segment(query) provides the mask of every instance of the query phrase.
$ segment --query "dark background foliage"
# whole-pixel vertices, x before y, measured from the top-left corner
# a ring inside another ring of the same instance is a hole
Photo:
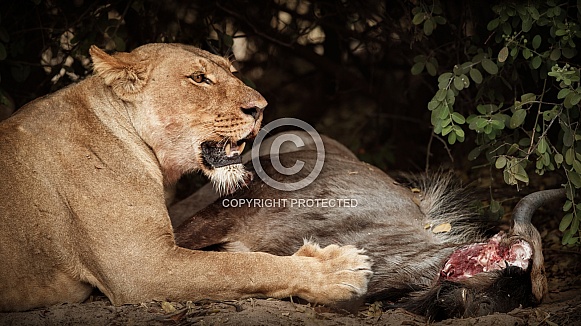
[[[533,188],[554,187],[568,181],[571,243],[575,242],[579,221],[575,192],[581,185],[581,136],[578,130],[580,89],[579,84],[579,57],[574,43],[581,37],[579,30],[580,2],[550,0],[521,4],[517,2],[392,0],[220,0],[216,1],[182,0],[22,0],[0,2],[0,121],[26,102],[87,76],[91,67],[87,55],[89,46],[94,44],[109,51],[127,51],[149,42],[176,42],[192,44],[234,60],[243,81],[260,91],[270,103],[265,113],[265,123],[280,117],[295,117],[309,122],[320,132],[339,140],[364,160],[387,170],[416,171],[443,165],[468,173],[479,167],[492,172],[504,170],[504,181],[514,184],[530,183],[526,171],[546,172],[543,182],[533,182]],[[566,86],[546,76],[552,65],[565,65],[578,80]],[[507,187],[500,178],[486,181],[492,188]],[[515,151],[513,144],[526,143],[530,144],[529,150]],[[569,89],[565,104],[556,93],[565,88]],[[533,102],[542,102],[535,120]],[[558,113],[568,113],[566,123],[563,115],[554,125]],[[548,122],[541,125],[537,123],[542,113]],[[486,154],[475,159],[475,149]],[[552,106],[559,99],[559,108]]]
[[[65,1],[25,0],[21,1],[3,1],[0,8],[2,40],[7,56],[0,64],[1,90],[7,104],[18,107],[37,97],[57,89],[87,74],[89,66],[86,62],[87,49],[92,43],[112,51],[128,51],[148,42],[178,42],[192,44],[229,57],[232,43],[244,38],[247,48],[243,58],[237,58],[238,68],[246,81],[263,93],[269,102],[265,121],[288,116],[300,118],[314,125],[319,131],[338,139],[365,159],[384,168],[423,169],[428,152],[427,147],[431,134],[428,112],[424,108],[436,89],[432,76],[413,76],[409,73],[413,57],[430,47],[421,30],[411,23],[411,13],[414,3],[409,1],[276,1],[272,0],[246,1],[152,1],[142,0],[120,1]],[[449,4],[450,16],[460,20],[470,15],[487,22],[481,11],[493,14],[488,10],[474,6],[466,9],[464,1]],[[450,35],[459,31],[441,29],[435,37],[450,42]],[[72,44],[63,46],[63,38],[72,39]]]

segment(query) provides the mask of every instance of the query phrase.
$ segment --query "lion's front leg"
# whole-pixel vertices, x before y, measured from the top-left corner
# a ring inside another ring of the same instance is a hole
[[[314,244],[308,243],[293,256],[276,256],[259,252],[247,253],[212,252],[197,251],[176,247],[167,256],[155,261],[141,261],[139,269],[117,273],[105,287],[104,291],[114,304],[134,303],[152,300],[161,300],[236,299],[248,297],[266,297],[283,298],[291,296],[297,296],[312,302],[344,308],[361,301],[367,290],[367,284],[372,274],[370,259],[359,250],[351,246],[340,247],[335,245],[322,248]]]

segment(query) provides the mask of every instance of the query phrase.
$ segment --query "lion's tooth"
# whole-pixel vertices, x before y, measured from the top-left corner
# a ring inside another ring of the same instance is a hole
[[[226,156],[228,156],[229,157],[231,153],[231,144],[229,143],[227,143],[225,149]]]
[[[247,142],[243,142],[239,147],[238,151],[241,153],[242,153],[245,147],[246,143]]]

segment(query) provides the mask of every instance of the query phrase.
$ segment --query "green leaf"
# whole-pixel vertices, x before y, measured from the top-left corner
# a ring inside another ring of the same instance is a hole
[[[574,138],[574,134],[573,136],[572,130],[567,127],[563,127],[563,145],[564,143],[565,147],[569,147],[573,146]]]
[[[563,48],[562,50],[562,54],[565,58],[570,59],[571,59],[576,56],[577,52],[577,50],[572,48]]]
[[[574,171],[569,171],[568,175],[569,179],[572,182],[576,189],[577,188],[581,188],[581,176],[577,173]]]
[[[535,35],[533,38],[532,42],[532,46],[535,50],[539,48],[542,41],[542,39],[540,35]]]
[[[464,124],[466,121],[463,115],[457,112],[453,112],[451,115],[452,120],[458,124]]]
[[[517,171],[514,175],[515,179],[517,179],[517,180],[525,183],[529,183],[529,176],[525,170],[523,166],[523,163],[519,163],[517,166]]]
[[[536,99],[536,95],[533,93],[526,93],[521,95],[521,100],[522,104],[525,104],[529,102],[537,100]]]
[[[573,106],[578,104],[581,100],[581,94],[574,92],[571,97],[570,102]]]
[[[566,200],[564,205],[563,206],[563,211],[569,211],[572,207],[572,201],[568,200]]]
[[[441,74],[438,78],[438,82],[441,83],[447,83],[453,75],[453,73],[449,72],[448,72]]]
[[[522,52],[523,58],[525,59],[529,59],[532,55],[531,51],[527,48],[524,48]]]
[[[448,136],[448,143],[452,145],[455,144],[455,143],[457,139],[457,134],[455,133],[450,133]]]
[[[487,58],[483,58],[481,62],[483,69],[488,72],[488,73],[493,75],[497,73],[498,73],[498,66],[491,60]]]
[[[523,123],[526,116],[526,110],[522,109],[516,109],[511,118],[510,119],[509,126],[512,130],[513,129],[518,127]]]
[[[458,90],[462,90],[464,87],[464,83],[462,79],[459,76],[455,76],[453,81],[454,87]]]
[[[498,57],[498,62],[505,62],[508,57],[509,53],[508,47],[504,46],[499,52]]]
[[[579,174],[581,174],[581,162],[577,160],[576,159],[573,163],[573,167],[575,171]]]
[[[468,88],[470,85],[470,81],[468,77],[464,74],[460,75],[459,77],[463,83],[464,84],[464,88]]]
[[[526,8],[530,15],[533,19],[534,20],[538,20],[540,17],[540,15],[536,7],[532,6],[527,6]]]
[[[414,64],[411,69],[411,73],[414,75],[418,75],[419,74],[423,71],[425,66],[425,62],[419,62],[415,64]]]
[[[439,102],[437,99],[429,102],[427,107],[428,107],[429,110],[432,111],[438,107],[438,106],[442,104],[440,100]]]
[[[446,95],[446,99],[448,104],[453,105],[455,101],[455,95],[453,90],[449,89],[448,88]]]
[[[512,28],[510,24],[508,23],[503,23],[501,27],[504,34],[509,35],[512,33]]]
[[[445,98],[446,100],[447,90],[446,90],[441,89],[437,91],[434,97],[435,100],[439,101],[443,101]]]
[[[532,59],[531,63],[531,67],[532,65],[533,69],[537,69],[541,66],[542,62],[542,58],[540,56],[536,56]]]
[[[556,61],[561,57],[561,50],[558,48],[556,48],[552,50],[549,57],[551,60]]]
[[[487,28],[490,32],[491,31],[495,29],[499,26],[499,18],[496,18],[492,20],[487,24]]]
[[[510,54],[513,58],[517,59],[516,58],[519,52],[519,48],[518,47],[514,47],[510,52]]]
[[[495,166],[497,169],[501,169],[505,167],[507,162],[506,157],[503,155],[498,157],[495,162]]]
[[[426,62],[427,58],[426,55],[418,55],[416,56],[415,56],[413,60],[415,62],[413,63],[422,62]]]
[[[422,23],[425,19],[426,17],[426,13],[422,12],[419,12],[415,14],[412,20],[412,22],[414,25],[418,25]]]
[[[428,36],[432,34],[434,27],[434,22],[431,20],[433,19],[429,19],[425,21],[424,24],[423,28],[424,34]]]
[[[426,62],[425,67],[429,75],[434,76],[435,76],[437,72],[436,70],[436,66],[431,62]]]
[[[570,89],[564,88],[565,89],[561,89],[557,95],[558,100],[559,99],[562,99],[566,97],[570,92]]]
[[[447,135],[451,132],[453,128],[452,129],[452,125],[448,125],[442,129],[442,136],[446,136]]]
[[[482,129],[489,124],[489,121],[485,119],[481,118],[478,118],[475,122],[476,128],[478,129]]]
[[[524,19],[522,22],[522,31],[526,33],[527,32],[529,32],[532,27],[533,22],[531,21],[533,20],[527,17],[529,19]]]
[[[537,148],[537,149],[540,154],[544,154],[547,150],[547,146],[548,146],[545,138],[541,138],[538,143]]]
[[[442,25],[446,24],[447,20],[442,16],[434,16],[433,18],[435,23]]]
[[[573,223],[572,221],[570,230],[572,234],[578,233],[576,232],[579,231],[579,217],[573,216]]]
[[[454,125],[453,128],[454,131],[458,139],[458,140],[463,141],[464,137],[465,137],[465,133],[463,129],[458,125]]]
[[[439,110],[441,111],[438,112],[438,116],[441,120],[446,119],[449,124],[450,120],[448,117],[450,114],[450,108],[446,105],[442,105]]]
[[[519,145],[515,143],[513,143],[509,148],[507,151],[507,155],[512,155],[518,151],[519,149]]]
[[[524,163],[519,163],[516,167],[516,172],[514,175],[514,176],[517,180],[522,182],[527,183],[529,182],[529,178],[527,173],[523,167]]]
[[[559,225],[559,229],[562,233],[564,231],[568,228],[571,223],[573,218],[573,214],[571,213],[569,213],[564,216],[563,217]]]
[[[572,234],[571,234],[568,229],[566,232],[564,232],[562,240],[562,245],[568,245],[569,243],[572,239]]]
[[[562,163],[564,159],[563,155],[559,153],[555,153],[554,155],[554,159],[555,163],[559,164],[558,165],[562,164]]]
[[[473,160],[477,159],[481,152],[482,151],[480,147],[476,147],[470,151],[468,155],[468,159],[472,161]]]
[[[503,121],[499,121],[499,120],[494,119],[490,121],[490,125],[495,129],[500,130],[504,129],[505,125]]]
[[[564,104],[565,108],[570,109],[574,106],[573,101],[575,97],[575,93],[574,92],[570,92],[565,98],[563,102],[563,106]]]
[[[518,145],[525,147],[525,146],[528,147],[530,145],[531,139],[528,137],[524,137],[519,140]]]
[[[575,152],[573,148],[571,146],[565,153],[565,162],[569,165],[573,165],[573,164],[575,160]]]
[[[553,109],[549,110],[543,112],[543,119],[548,122],[556,118],[558,113],[558,106],[554,106]]]
[[[481,73],[478,69],[474,68],[472,68],[471,70],[470,68],[469,74],[472,79],[475,83],[479,84],[482,82],[483,78]]]

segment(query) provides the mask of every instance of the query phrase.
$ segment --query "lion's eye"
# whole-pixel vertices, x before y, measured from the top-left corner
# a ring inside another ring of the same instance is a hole
[[[196,72],[188,76],[191,80],[197,83],[205,83],[210,85],[214,83],[208,78],[207,78],[205,74],[201,72]]]

